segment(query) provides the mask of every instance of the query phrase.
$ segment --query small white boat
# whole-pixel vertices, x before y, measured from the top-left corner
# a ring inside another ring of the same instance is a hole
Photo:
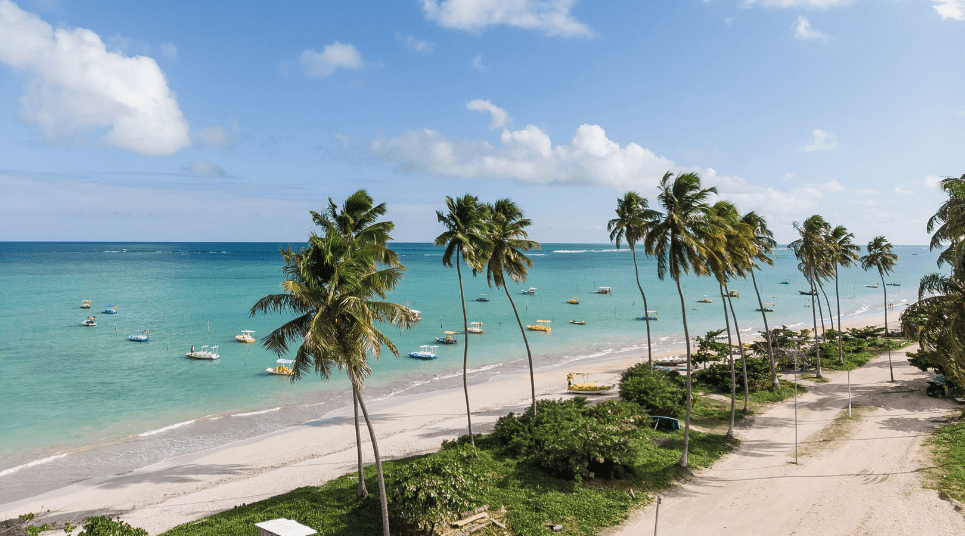
[[[291,366],[294,362],[293,360],[285,359],[279,359],[275,362],[279,364],[278,366],[266,368],[266,372],[270,375],[291,376],[293,373],[293,369]]]
[[[210,346],[204,344],[201,349],[196,351],[192,345],[192,350],[185,354],[188,358],[203,360],[212,360],[217,359],[221,356],[217,352],[218,345],[210,347],[210,350],[204,350]]]
[[[253,343],[256,341],[251,334],[254,333],[254,330],[243,330],[241,334],[235,336],[236,340],[243,343]]]
[[[595,292],[595,293],[600,294],[610,294],[613,292],[612,291],[611,287],[599,287]]]
[[[763,303],[763,309],[761,308],[756,308],[756,311],[761,312],[774,312],[776,304],[774,303],[765,303],[767,302]]]
[[[94,316],[88,316],[87,319],[82,322],[83,327],[84,326],[96,326],[96,317]]]
[[[84,300],[80,306],[80,308],[89,309],[91,308],[91,304],[90,300]]]
[[[866,284],[865,287],[870,288],[875,288],[875,289],[879,288],[879,284],[880,283],[876,282],[872,284]]]
[[[706,297],[704,298],[696,301],[699,303],[713,303],[712,299],[708,297]]]
[[[469,333],[482,334],[483,332],[482,325],[484,324],[481,322],[470,322],[471,327],[467,328],[467,332]]]
[[[413,358],[426,360],[430,360],[435,359],[438,357],[435,352],[437,346],[421,345],[422,350],[418,351],[409,352],[408,355]]]
[[[520,291],[522,295],[536,295],[536,287],[531,287],[527,290]]]
[[[136,334],[129,335],[129,340],[135,342],[146,342],[150,340],[149,334],[149,330],[138,330]]]

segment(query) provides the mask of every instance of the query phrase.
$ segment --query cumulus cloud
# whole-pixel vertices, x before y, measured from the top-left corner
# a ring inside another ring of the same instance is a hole
[[[62,142],[107,129],[102,141],[108,145],[148,155],[166,155],[175,153],[190,145],[189,126],[155,59],[144,56],[128,57],[118,52],[109,52],[98,35],[87,29],[56,29],[34,14],[23,11],[10,0],[0,0],[0,61],[28,75],[21,101],[23,119],[33,125],[49,140]]]
[[[411,35],[403,35],[397,31],[395,35],[398,40],[402,42],[405,47],[410,50],[421,53],[428,53],[434,51],[434,43],[424,40],[420,40]]]
[[[819,30],[812,28],[808,19],[803,16],[799,16],[796,22],[792,27],[794,31],[795,38],[801,40],[819,40],[826,41],[830,39],[830,36]]]
[[[928,188],[937,189],[942,189],[940,184],[944,177],[933,175],[929,175],[924,178],[924,183]]]
[[[948,19],[952,19],[961,21],[965,21],[965,0],[934,0],[935,4],[933,7],[939,14],[943,20]]]
[[[473,63],[472,61],[471,67],[475,70],[479,72],[487,72],[487,67],[483,63],[482,59],[482,55],[478,54],[474,58]]]
[[[574,37],[591,37],[595,34],[588,26],[572,17],[570,10],[576,0],[421,0],[426,19],[433,21],[446,28],[468,31],[478,31],[491,25],[506,25],[520,28],[540,31],[549,36]]]
[[[797,8],[826,9],[843,6],[850,5],[853,0],[743,0],[743,7],[749,7],[753,5],[761,5],[766,7],[783,8]]]
[[[195,141],[201,145],[212,147],[229,147],[238,141],[243,134],[237,121],[232,119],[230,128],[223,127],[213,122],[207,127],[199,130],[194,134]]]
[[[304,74],[310,77],[323,78],[329,76],[338,68],[357,70],[364,66],[361,56],[357,49],[351,44],[344,44],[336,41],[332,44],[325,46],[321,52],[311,49],[305,50],[298,59]]]
[[[226,174],[225,170],[211,162],[203,160],[196,160],[181,168],[183,172],[197,176],[207,178],[220,178],[225,176]]]
[[[852,192],[856,194],[867,195],[876,195],[880,194],[880,192],[876,190],[870,189],[856,189]]]
[[[835,135],[820,129],[814,129],[812,132],[814,139],[813,143],[808,145],[802,146],[798,150],[805,152],[826,151],[830,151],[838,148],[839,144]]]
[[[916,194],[912,191],[903,189],[899,187],[895,187],[895,193],[911,196]]]
[[[469,110],[485,112],[489,112],[491,116],[490,130],[506,127],[508,123],[511,119],[505,110],[492,104],[489,100],[476,99],[467,103],[466,106]]]

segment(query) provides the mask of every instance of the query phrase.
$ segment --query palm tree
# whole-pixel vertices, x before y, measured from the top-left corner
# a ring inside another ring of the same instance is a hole
[[[689,274],[692,269],[696,275],[709,275],[705,260],[707,251],[705,244],[716,232],[711,224],[713,210],[707,200],[718,191],[713,187],[702,189],[699,176],[694,173],[683,173],[672,179],[672,173],[666,172],[658,186],[658,202],[665,211],[654,224],[644,240],[647,254],[657,258],[658,277],[663,280],[668,273],[675,281],[680,299],[686,344],[687,361],[686,384],[686,412],[684,442],[680,465],[687,468],[691,408],[692,374],[691,349],[685,302],[680,281],[681,274]]]
[[[754,271],[756,267],[755,259],[773,266],[772,254],[773,248],[777,245],[773,238],[773,234],[768,228],[765,220],[753,211],[742,216],[741,221],[751,227],[753,234],[751,240],[755,248],[756,253],[749,259],[750,264],[748,271],[751,276],[764,324],[771,367],[773,387],[775,390],[780,388],[775,360],[766,313],[756,281]]]
[[[527,269],[533,266],[533,262],[523,253],[534,249],[540,250],[540,243],[528,239],[526,228],[531,224],[531,220],[524,218],[522,212],[517,205],[508,199],[501,199],[488,207],[487,211],[489,218],[486,238],[491,242],[491,249],[486,262],[486,271],[488,284],[504,290],[511,305],[522,335],[527,354],[530,371],[533,416],[537,414],[534,370],[531,352],[525,330],[517,309],[506,284],[505,275],[517,283],[526,281]]]
[[[394,229],[394,223],[389,221],[379,221],[380,217],[385,215],[387,209],[384,202],[374,207],[374,200],[364,189],[360,189],[345,199],[341,211],[330,197],[328,207],[321,213],[310,211],[313,221],[328,234],[338,234],[346,237],[349,241],[356,240],[364,242],[377,249],[379,263],[390,266],[402,267],[397,253],[386,246],[387,242],[391,240],[390,232]],[[357,497],[363,499],[369,496],[362,473],[364,468],[359,417],[359,407],[357,393],[353,388],[353,406],[357,445],[357,470],[358,474]]]
[[[402,270],[400,266],[378,266],[383,254],[379,245],[352,239],[337,233],[327,233],[323,236],[311,235],[308,248],[297,252],[290,249],[282,249],[286,279],[282,284],[283,293],[266,296],[253,305],[249,314],[278,312],[296,315],[294,319],[285,323],[263,339],[264,346],[280,356],[286,354],[290,344],[297,343],[291,381],[297,381],[305,374],[315,372],[327,380],[334,368],[344,369],[347,373],[368,429],[375,457],[385,536],[389,535],[387,499],[380,455],[374,429],[361,395],[363,380],[371,371],[366,358],[370,355],[378,358],[383,345],[397,356],[399,351],[384,334],[375,327],[376,323],[385,322],[405,329],[415,320],[408,307],[384,301],[385,295],[401,281]]]
[[[466,312],[464,290],[460,265],[460,256],[472,268],[474,276],[481,268],[481,259],[487,257],[492,246],[486,237],[487,229],[485,210],[476,196],[467,195],[457,199],[446,196],[447,214],[437,211],[437,220],[445,225],[446,230],[435,239],[434,244],[438,246],[445,246],[442,263],[447,267],[456,266],[464,321],[464,334],[468,334],[468,318]],[[464,337],[464,353],[463,380],[467,411],[468,431],[471,445],[475,446],[473,435],[467,376],[469,337]]]
[[[839,283],[838,270],[839,266],[850,267],[854,265],[859,257],[858,252],[861,248],[851,242],[854,237],[853,233],[848,232],[846,228],[842,226],[837,226],[828,233],[828,241],[833,251],[832,259],[835,283],[835,290],[837,306],[837,314],[839,357],[839,363],[843,365],[842,326],[841,321]]]
[[[817,285],[816,281],[819,276],[818,271],[821,267],[827,265],[825,260],[828,250],[825,241],[826,230],[829,226],[820,215],[812,215],[800,226],[797,221],[792,224],[802,237],[787,246],[794,252],[799,261],[799,269],[809,281],[812,301],[812,315],[814,326],[814,342],[816,354],[816,378],[823,378],[821,367],[815,299],[817,295]]]
[[[645,238],[655,219],[659,217],[659,213],[649,208],[647,199],[632,191],[626,193],[623,198],[618,198],[616,211],[617,217],[609,221],[607,229],[610,233],[610,239],[615,242],[616,248],[620,249],[621,241],[625,240],[631,251],[634,265],[636,282],[641,295],[644,307],[644,317],[646,321],[648,349],[648,362],[651,369],[653,369],[650,318],[646,296],[640,282],[639,272],[635,249],[635,244]]]
[[[867,246],[868,254],[860,258],[863,270],[877,268],[881,279],[884,296],[885,326],[885,336],[888,337],[887,294],[887,286],[884,281],[884,274],[890,274],[897,263],[898,257],[893,251],[892,245],[888,242],[884,236],[876,236]],[[892,382],[894,382],[893,368],[891,359],[890,344],[889,342],[888,352],[889,360],[889,368]]]
[[[930,250],[941,248],[946,241],[957,246],[961,244],[962,239],[965,235],[965,173],[960,178],[948,177],[940,181],[940,186],[947,194],[948,198],[927,222],[927,231],[932,234],[930,245]],[[939,259],[939,266],[945,263],[951,264],[956,261],[959,254],[950,247],[942,253]]]

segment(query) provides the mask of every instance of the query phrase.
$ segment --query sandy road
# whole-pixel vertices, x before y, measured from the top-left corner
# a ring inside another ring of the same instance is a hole
[[[710,468],[697,473],[692,480],[665,494],[659,509],[659,536],[708,534],[763,535],[876,535],[965,534],[965,515],[952,504],[939,498],[937,491],[923,487],[928,477],[923,472],[933,464],[923,443],[930,430],[946,421],[955,403],[925,397],[924,390],[929,375],[908,365],[904,351],[892,353],[896,383],[889,383],[888,356],[881,356],[851,374],[854,411],[853,421],[837,420],[848,405],[847,373],[828,373],[829,384],[808,384],[810,392],[798,399],[799,460],[795,465],[794,410],[793,400],[774,406],[737,431],[742,446]],[[654,534],[655,504],[651,504],[621,526],[606,531],[607,536]]]

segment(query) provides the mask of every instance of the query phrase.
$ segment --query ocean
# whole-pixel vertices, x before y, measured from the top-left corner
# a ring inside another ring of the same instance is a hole
[[[265,373],[278,357],[260,345],[236,342],[235,335],[251,329],[259,339],[289,319],[281,315],[248,315],[257,298],[281,291],[281,243],[19,243],[0,243],[0,371],[0,505],[93,477],[130,471],[165,459],[321,419],[350,403],[347,380],[338,372],[327,381],[308,377],[296,383]],[[629,250],[608,244],[547,244],[533,254],[528,281],[509,287],[525,325],[550,319],[552,333],[527,332],[537,366],[597,359],[615,352],[633,351],[646,356],[646,324],[634,318],[644,314]],[[367,400],[459,386],[464,342],[457,272],[442,265],[442,249],[428,244],[394,243],[406,270],[404,280],[389,298],[424,312],[422,321],[406,332],[384,327],[402,357],[384,349],[365,385]],[[525,368],[526,352],[506,294],[463,269],[469,321],[483,322],[484,333],[468,338],[473,383]],[[811,324],[810,297],[798,294],[807,288],[791,252],[782,246],[776,250],[775,266],[756,273],[763,301],[777,304],[768,322],[799,328]],[[656,351],[683,346],[683,332],[677,292],[672,280],[658,281],[655,261],[638,254],[641,277],[650,310],[657,310],[659,320],[651,323]],[[920,276],[936,271],[937,254],[922,246],[898,246],[899,263],[886,288],[897,317],[902,305],[915,301]],[[690,276],[683,280],[691,337],[724,326],[715,280]],[[841,270],[841,310],[846,320],[882,312],[882,289],[866,287],[880,278],[859,268]],[[742,294],[735,304],[742,332],[752,335],[764,328],[751,281],[737,280],[729,286]],[[447,330],[459,332],[460,344],[438,347],[436,361],[414,360],[405,354],[433,342]],[[221,358],[212,362],[186,359],[185,351],[216,344]],[[150,330],[150,342],[130,342],[128,336],[140,330]],[[80,325],[89,314],[97,316],[97,327]],[[601,286],[611,287],[612,294],[596,294]],[[83,300],[91,300],[91,310],[79,308]],[[118,314],[101,313],[116,304]],[[713,295],[712,305],[697,301]],[[535,286],[535,295],[520,294]],[[474,301],[485,293],[489,302]],[[565,303],[578,297],[579,305]]]

